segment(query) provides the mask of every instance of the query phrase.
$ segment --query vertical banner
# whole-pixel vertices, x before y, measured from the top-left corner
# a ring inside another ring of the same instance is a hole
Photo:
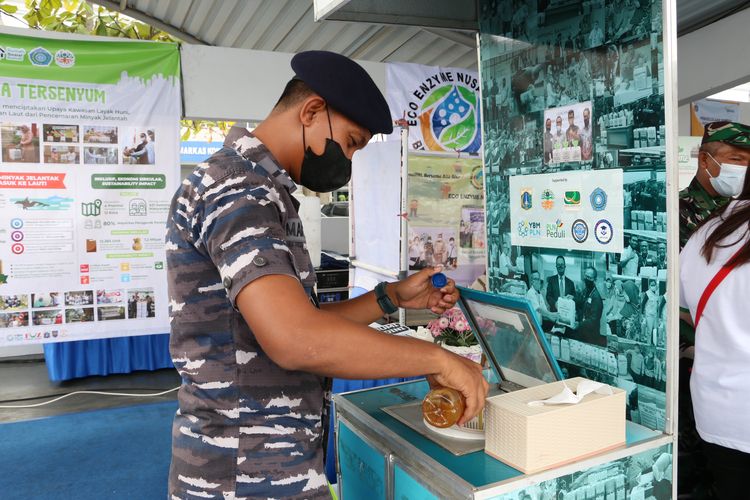
[[[179,52],[175,43],[90,41],[0,34],[0,140],[0,346],[169,332],[165,270],[164,227],[179,169],[179,121],[180,113]]]
[[[442,151],[476,153],[481,149],[479,82],[477,72],[460,68],[445,68],[406,63],[389,63],[386,68],[387,101],[395,121],[405,117],[409,126],[409,144],[411,150],[440,152]],[[398,133],[394,133],[394,138],[398,137]]]
[[[408,161],[408,181],[407,215],[409,232],[408,239],[409,271],[414,271],[437,265],[443,265],[446,274],[455,280],[457,284],[467,286],[485,272],[485,256],[486,252],[483,180],[481,160],[477,158],[466,159],[423,153],[410,153]]]
[[[661,0],[562,2],[480,0],[480,52],[488,228],[488,284],[490,291],[525,296],[534,306],[553,351],[566,377],[581,376],[623,388],[628,392],[628,419],[658,431],[665,429],[666,407],[666,173],[665,88]]]

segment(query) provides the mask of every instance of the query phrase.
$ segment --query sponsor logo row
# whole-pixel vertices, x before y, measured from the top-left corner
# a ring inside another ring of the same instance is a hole
[[[606,209],[607,205],[607,193],[602,189],[598,187],[589,194],[589,202],[593,211],[602,211]],[[570,191],[564,191],[562,199],[564,209],[578,210],[581,206],[582,200],[581,191],[572,190]],[[539,199],[541,206],[544,210],[552,210],[556,205],[557,194],[552,189],[543,189],[540,194]],[[522,188],[520,194],[521,209],[528,210],[533,208],[535,202],[534,197],[533,188]]]
[[[41,46],[33,49],[27,52],[26,49],[10,47],[0,47],[0,61],[5,61],[24,62],[27,58],[32,65],[43,67],[50,66],[53,62],[59,67],[64,68],[68,68],[75,65],[75,53],[66,49],[59,49],[54,55],[48,50]]]
[[[522,220],[518,222],[516,230],[519,237],[524,238],[533,238],[566,239],[569,234],[578,243],[583,243],[589,239],[590,231],[588,223],[582,219],[577,219],[567,228],[565,224],[561,219],[557,219],[554,223],[543,223],[535,221]],[[600,219],[595,224],[593,228],[593,236],[600,244],[605,245],[609,244],[613,239],[614,231],[612,224],[606,219]]]

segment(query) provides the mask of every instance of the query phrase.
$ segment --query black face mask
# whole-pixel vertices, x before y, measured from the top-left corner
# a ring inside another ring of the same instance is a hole
[[[593,290],[595,284],[593,279],[584,278],[584,281],[586,289],[589,291]]]
[[[330,115],[327,110],[331,138],[326,139],[325,149],[322,155],[315,154],[312,149],[306,146],[304,124],[303,128],[303,140],[304,156],[301,166],[300,183],[305,187],[313,191],[323,193],[331,192],[344,186],[349,182],[351,176],[352,162],[347,158],[339,144],[332,139],[332,129],[330,121]]]

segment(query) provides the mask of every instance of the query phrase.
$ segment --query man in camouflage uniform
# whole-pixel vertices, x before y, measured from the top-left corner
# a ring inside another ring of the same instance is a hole
[[[453,281],[438,290],[429,282],[436,269],[427,269],[399,282],[378,285],[375,291],[352,300],[317,308],[314,291],[316,281],[298,212],[299,204],[292,196],[296,181],[317,192],[333,191],[349,182],[352,154],[365,146],[374,133],[390,133],[392,128],[388,106],[371,78],[358,64],[338,54],[314,51],[297,54],[291,61],[296,74],[269,116],[252,132],[234,127],[222,148],[185,179],[173,199],[166,237],[171,330],[170,352],[182,379],[173,427],[173,449],[169,480],[170,499],[219,498],[329,498],[323,462],[327,377],[374,378],[428,374],[432,382],[456,388],[468,398],[463,422],[480,411],[488,387],[478,366],[431,343],[383,334],[365,326],[399,307],[429,309],[439,314],[455,304],[458,296]]]
[[[689,186],[680,192],[679,206],[680,228],[680,249],[682,249],[698,226],[716,210],[722,210],[740,191],[733,193],[728,190],[726,183],[719,179],[723,172],[722,164],[744,165],[746,168],[750,162],[750,127],[740,123],[721,121],[706,124],[698,159],[698,169]],[[679,369],[679,448],[680,462],[678,484],[680,494],[691,495],[695,498],[701,498],[710,495],[710,482],[706,480],[707,474],[699,437],[696,431],[689,383],[695,337],[695,331],[692,325],[680,319],[681,359]]]

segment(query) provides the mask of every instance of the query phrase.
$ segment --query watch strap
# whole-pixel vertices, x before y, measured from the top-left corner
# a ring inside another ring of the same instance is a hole
[[[398,307],[395,305],[393,303],[389,297],[386,292],[386,286],[387,282],[380,282],[375,288],[375,293],[377,302],[382,311],[387,314],[392,314],[398,311]]]

